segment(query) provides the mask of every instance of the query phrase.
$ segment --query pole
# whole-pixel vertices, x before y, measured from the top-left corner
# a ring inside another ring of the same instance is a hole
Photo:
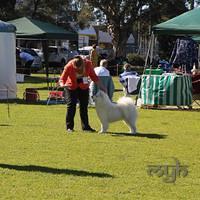
[[[46,76],[47,86],[49,89],[49,69],[48,54],[48,41],[47,40],[43,40],[42,43],[42,47],[44,55],[44,60],[45,64]]]
[[[8,118],[10,118],[10,112],[9,99],[8,101],[9,97],[8,92],[8,88],[6,89],[7,95],[7,106],[8,114]]]
[[[152,42],[151,47],[150,60],[150,65],[152,63],[153,59],[154,48],[154,44],[155,38],[153,32],[152,35]]]
[[[147,67],[148,61],[149,56],[152,43],[152,33],[149,41],[149,43],[147,53],[145,60],[145,69]]]

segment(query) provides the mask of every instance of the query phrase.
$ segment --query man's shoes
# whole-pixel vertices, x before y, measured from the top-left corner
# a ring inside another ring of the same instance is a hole
[[[92,127],[87,127],[89,128],[84,128],[83,131],[94,132],[96,132],[96,130],[91,128]]]
[[[69,129],[68,127],[67,131],[68,133],[72,133],[74,130],[73,129]]]

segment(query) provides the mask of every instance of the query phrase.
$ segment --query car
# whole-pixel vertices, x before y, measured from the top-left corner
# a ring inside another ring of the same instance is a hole
[[[37,53],[40,58],[41,58],[42,62],[44,62],[44,58],[42,49],[32,48],[30,49],[32,49]]]
[[[90,46],[86,46],[78,49],[79,55],[85,58],[89,57],[90,53],[90,52],[92,49],[92,47]]]
[[[55,46],[49,46],[48,49],[49,56],[48,58],[49,66],[52,67],[62,67],[68,62],[69,58],[70,51],[65,47]]]
[[[93,48],[92,46],[85,46],[83,47],[78,49],[78,51],[81,56],[85,58],[89,58],[90,54],[90,53]],[[97,46],[96,49],[98,54],[100,55],[102,50],[102,49]]]

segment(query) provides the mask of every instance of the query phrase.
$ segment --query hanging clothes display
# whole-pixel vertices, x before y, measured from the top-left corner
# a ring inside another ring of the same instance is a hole
[[[188,37],[183,37],[177,39],[171,55],[170,61],[169,62],[174,65],[175,64],[183,67],[183,66],[185,67],[187,72],[190,73],[193,67],[193,65],[198,66],[198,45],[195,41]]]

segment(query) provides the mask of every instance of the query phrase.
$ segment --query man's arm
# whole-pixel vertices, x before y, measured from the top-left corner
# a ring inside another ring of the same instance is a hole
[[[95,82],[97,86],[98,86],[100,90],[105,91],[103,92],[107,93],[107,89],[103,84],[100,79],[96,82]]]
[[[67,64],[64,68],[64,69],[60,77],[59,81],[59,85],[62,87],[64,87],[68,77],[69,72],[69,68]]]

